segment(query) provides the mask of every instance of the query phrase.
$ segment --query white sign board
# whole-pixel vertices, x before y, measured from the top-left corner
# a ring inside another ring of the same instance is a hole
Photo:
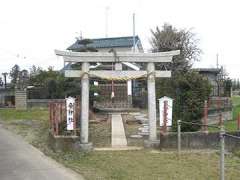
[[[160,126],[164,126],[164,113],[165,111],[166,112],[167,124],[166,122],[167,126],[172,126],[172,111],[173,103],[173,99],[165,96],[159,99],[159,112]],[[164,111],[164,105],[166,108],[166,110]]]
[[[67,114],[66,112],[67,116],[66,116],[67,118],[67,130],[74,130],[74,116],[75,102],[75,98],[71,97],[67,97],[69,98],[66,98],[66,108]]]

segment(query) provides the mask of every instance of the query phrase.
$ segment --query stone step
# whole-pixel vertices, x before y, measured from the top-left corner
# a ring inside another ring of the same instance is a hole
[[[138,130],[149,130],[149,127],[139,127]]]
[[[134,138],[139,139],[143,137],[142,135],[137,134],[135,135],[131,135],[130,138]]]
[[[149,130],[148,129],[144,129],[140,131],[143,133],[149,133]]]

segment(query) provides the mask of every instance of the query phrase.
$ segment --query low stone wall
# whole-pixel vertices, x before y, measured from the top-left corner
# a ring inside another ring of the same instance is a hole
[[[186,133],[181,133],[181,145],[182,149],[219,149],[219,140],[220,140],[218,132],[205,133],[201,132],[184,132]],[[161,136],[160,139],[160,148],[164,148],[177,149],[177,133],[172,133],[165,136]],[[225,148],[227,151],[231,151],[240,150],[240,140],[235,138],[225,137]],[[240,131],[236,131],[238,132],[229,132],[228,134],[234,135],[236,136],[240,136]]]
[[[62,102],[66,100],[63,99],[27,99],[27,107],[30,108],[47,108],[49,104],[49,102],[53,102],[52,101],[59,103],[57,102]]]

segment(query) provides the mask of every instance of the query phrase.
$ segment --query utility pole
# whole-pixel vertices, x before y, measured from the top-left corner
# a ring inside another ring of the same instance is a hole
[[[135,43],[136,40],[135,39],[135,13],[133,13],[133,52],[135,52],[136,41]]]
[[[108,38],[108,15],[109,9],[108,5],[105,9],[105,38]]]

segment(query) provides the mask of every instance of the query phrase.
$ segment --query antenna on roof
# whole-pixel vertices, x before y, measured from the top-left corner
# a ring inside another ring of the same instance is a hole
[[[135,13],[133,13],[133,52],[135,52],[135,48],[136,44],[135,39]]]
[[[108,14],[109,8],[107,5],[105,8],[105,36],[107,39],[108,35]]]
[[[81,30],[80,32],[80,40],[82,40],[83,39],[82,32]]]
[[[82,32],[81,30],[79,35],[79,32],[75,32],[77,35],[76,39],[78,40],[82,40],[83,39]]]
[[[219,64],[218,56],[219,56],[217,52],[216,57],[216,65],[218,70]]]

